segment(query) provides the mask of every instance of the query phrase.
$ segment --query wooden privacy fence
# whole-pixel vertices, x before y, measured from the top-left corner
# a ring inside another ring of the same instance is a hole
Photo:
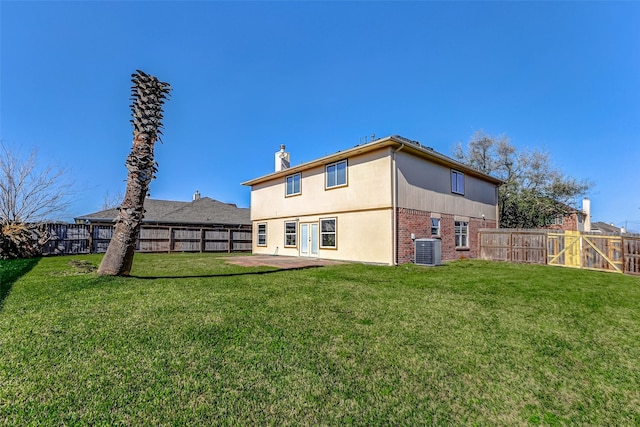
[[[139,233],[136,251],[142,252],[247,252],[252,250],[252,232],[250,227],[244,228],[217,228],[178,226],[152,226],[142,225]],[[43,249],[43,255],[102,253],[106,252],[115,227],[108,225],[62,224],[46,224],[47,230],[52,236],[50,240]]]
[[[480,229],[479,234],[479,250],[480,258],[484,259],[525,263],[554,265],[561,266],[640,275],[640,236],[634,235],[608,235],[567,231],[547,230]]]

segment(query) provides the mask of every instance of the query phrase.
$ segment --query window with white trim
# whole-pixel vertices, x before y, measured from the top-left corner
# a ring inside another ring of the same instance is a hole
[[[440,236],[440,218],[431,218],[431,235],[436,236]]]
[[[285,223],[285,247],[295,247],[297,244],[297,221],[290,221]]]
[[[546,218],[545,225],[549,226],[550,225],[563,225],[563,216],[559,215],[555,215],[557,216],[551,216]]]
[[[451,169],[451,192],[457,194],[464,195],[464,189],[465,185],[464,180],[464,173]]]
[[[455,248],[468,248],[468,222],[460,221],[455,221],[454,227],[455,237]]]
[[[301,173],[290,175],[286,177],[286,196],[299,195],[301,192]]]
[[[336,187],[343,186],[347,184],[347,160],[343,160],[325,166],[326,184],[326,188],[331,188]]]
[[[266,246],[267,230],[267,224],[265,223],[260,223],[259,225],[258,223],[257,234],[257,245],[260,246]]]
[[[323,248],[337,248],[337,218],[328,218],[326,219],[320,219],[320,232],[321,236],[320,247]]]

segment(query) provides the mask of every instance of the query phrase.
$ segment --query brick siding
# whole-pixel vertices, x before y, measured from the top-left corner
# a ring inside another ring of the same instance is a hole
[[[440,214],[440,237],[431,235],[431,212],[402,208],[397,209],[397,260],[398,264],[414,262],[414,242],[411,237],[412,232],[416,239],[427,238],[440,238],[442,242],[442,260],[446,261],[464,258],[478,258],[478,229],[483,228],[495,228],[497,222],[474,218],[470,218],[468,232],[469,248],[455,248],[455,220],[453,215],[445,214]]]
[[[564,216],[563,217],[563,222],[561,225],[557,224],[552,224],[542,228],[553,230],[576,231],[580,230],[580,227],[578,219],[578,215],[574,213]]]

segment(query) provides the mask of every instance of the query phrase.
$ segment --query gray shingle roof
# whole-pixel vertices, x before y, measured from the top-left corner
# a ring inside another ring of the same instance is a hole
[[[239,208],[234,204],[223,203],[205,196],[197,200],[190,202],[173,201],[150,199],[145,199],[144,205],[145,213],[142,223],[179,224],[218,225],[251,225],[250,208]],[[83,222],[87,220],[94,222],[111,222],[118,216],[118,209],[114,208],[85,215],[75,218],[76,222]]]
[[[604,222],[593,222],[591,225],[591,230],[594,231],[599,231],[603,233],[611,233],[620,234],[621,230],[620,228],[615,226],[611,224],[608,224]]]

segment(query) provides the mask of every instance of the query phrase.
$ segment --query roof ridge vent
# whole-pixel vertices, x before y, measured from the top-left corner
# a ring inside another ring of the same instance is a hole
[[[408,138],[398,135],[393,135],[393,138],[398,139],[404,142],[419,146],[422,146],[420,142],[415,140],[412,140]]]
[[[393,138],[398,139],[406,143],[412,144],[424,149],[431,151],[435,151],[432,147],[426,146],[422,144],[418,141],[414,140],[398,135],[393,135]]]

